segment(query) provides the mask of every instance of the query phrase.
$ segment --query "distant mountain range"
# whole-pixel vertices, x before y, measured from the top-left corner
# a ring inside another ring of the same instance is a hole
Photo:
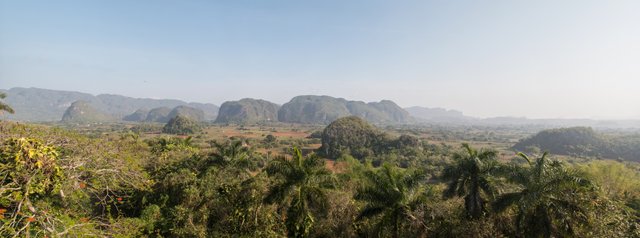
[[[203,111],[205,120],[215,120],[219,107],[217,105],[205,103],[188,103],[180,100],[162,99],[151,99],[135,98],[117,95],[105,94],[101,94],[96,96],[85,93],[69,91],[52,90],[36,88],[13,88],[8,90],[0,90],[8,95],[5,102],[11,106],[16,112],[15,114],[3,114],[2,117],[10,120],[27,121],[60,121],[67,109],[75,102],[82,101],[92,108],[108,116],[116,119],[120,119],[127,115],[131,114],[140,109],[149,109],[161,107],[174,108],[178,106],[187,106],[199,109]]]
[[[7,90],[0,90],[8,95],[4,101],[15,109],[16,114],[3,114],[0,118],[12,120],[37,122],[38,121],[89,122],[122,121],[157,122],[165,123],[178,114],[186,116],[198,121],[214,121],[218,123],[242,123],[277,122],[315,124],[328,124],[341,117],[354,115],[374,123],[409,123],[413,121],[409,113],[393,102],[388,100],[367,103],[359,101],[350,101],[342,98],[308,95],[295,97],[289,102],[281,106],[274,103],[258,99],[244,99],[237,101],[230,101],[223,103],[220,109],[215,104],[195,103],[188,103],[180,100],[162,99],[143,99],[109,94],[93,95],[85,93],[34,88],[14,88]]]
[[[462,112],[454,110],[449,110],[441,108],[432,108],[413,106],[415,107],[410,107],[404,109],[410,113],[410,115],[421,120],[422,121],[450,123],[465,123],[471,121],[476,120],[476,118],[465,116]]]
[[[237,101],[229,101],[222,104],[222,108],[210,103],[185,102],[180,100],[135,98],[109,94],[92,95],[86,93],[35,88],[14,88],[7,90],[0,89],[8,97],[3,100],[16,110],[16,114],[0,114],[0,119],[37,122],[60,121],[68,111],[64,121],[80,121],[84,120],[101,121],[122,121],[168,122],[175,115],[182,114],[195,120],[237,124],[267,122],[276,122],[318,124],[328,124],[338,118],[348,116],[358,116],[372,123],[393,124],[415,124],[473,125],[492,126],[530,126],[555,127],[582,126],[606,128],[640,128],[640,120],[600,120],[578,119],[529,119],[521,117],[509,117],[479,118],[467,116],[459,111],[440,108],[414,107],[402,108],[392,101],[386,100],[368,103],[327,96],[305,95],[295,97],[281,106],[261,99],[244,99]]]
[[[417,119],[417,123],[437,124],[456,125],[469,125],[492,126],[536,126],[552,128],[553,127],[573,127],[578,126],[600,128],[640,128],[640,120],[603,120],[581,119],[530,119],[523,117],[503,117],[481,118],[466,116],[461,111],[450,110],[439,108],[415,107],[409,107],[404,109],[409,112],[413,117]]]

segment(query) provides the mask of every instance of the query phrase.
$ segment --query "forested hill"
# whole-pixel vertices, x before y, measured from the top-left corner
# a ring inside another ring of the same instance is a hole
[[[553,154],[576,156],[584,156],[605,158],[612,159],[620,159],[632,161],[640,161],[640,134],[610,135],[606,135],[595,131],[589,127],[572,127],[570,128],[565,128],[545,130],[540,132],[533,136],[522,140],[514,146],[514,149],[522,151],[534,151],[536,150],[547,151]]]
[[[202,110],[206,120],[214,120],[217,115],[218,110],[218,106],[213,104],[197,103],[188,103],[180,100],[135,98],[118,95],[107,94],[103,94],[95,96],[90,94],[78,92],[54,90],[35,88],[14,88],[7,90],[0,89],[0,92],[5,92],[7,96],[4,101],[15,110],[15,114],[3,114],[3,118],[11,120],[28,121],[59,121],[67,109],[76,101],[84,101],[93,108],[106,114],[114,118],[121,118],[127,115],[131,114],[140,109],[149,109],[163,107],[173,108],[178,106],[185,105]]]

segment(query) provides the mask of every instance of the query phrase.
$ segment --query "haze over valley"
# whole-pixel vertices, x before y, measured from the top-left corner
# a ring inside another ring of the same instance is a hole
[[[459,111],[441,108],[432,108],[415,106],[403,108],[392,101],[382,99],[381,101],[368,103],[327,96],[295,96],[291,101],[281,105],[260,99],[245,98],[238,101],[227,101],[221,104],[223,108],[211,103],[189,102],[173,99],[160,99],[138,98],[109,94],[92,95],[87,93],[33,88],[13,88],[8,90],[0,89],[8,95],[7,102],[15,108],[16,113],[0,115],[1,118],[20,121],[43,122],[97,122],[114,121],[166,122],[178,113],[173,108],[194,110],[203,115],[198,117],[199,121],[246,124],[261,122],[288,122],[308,124],[327,124],[340,117],[352,115],[358,116],[373,123],[392,124],[422,124],[426,123],[446,125],[520,126],[524,125],[552,127],[557,126],[588,126],[602,128],[640,128],[640,120],[598,120],[577,118],[569,119],[550,118],[546,119],[529,119],[522,117],[499,116],[486,118],[468,116]],[[73,118],[73,110],[85,110],[88,112],[80,118]]]
[[[273,1],[247,0],[225,1],[149,1],[19,0],[0,3],[0,237],[296,237],[456,237],[467,238],[640,237],[640,1],[468,1],[383,1],[373,0]]]

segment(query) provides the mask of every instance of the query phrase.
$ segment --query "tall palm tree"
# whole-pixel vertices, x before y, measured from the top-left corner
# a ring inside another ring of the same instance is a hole
[[[586,180],[574,171],[566,169],[560,161],[552,161],[546,158],[549,154],[545,153],[540,157],[533,161],[524,153],[517,154],[528,162],[529,167],[514,167],[508,178],[512,182],[520,186],[520,190],[516,192],[506,193],[499,196],[493,204],[494,209],[498,212],[502,212],[515,205],[516,211],[516,230],[525,237],[555,237],[574,236],[576,225],[583,225],[588,224],[587,215],[587,209],[583,206],[589,202],[579,200],[586,199],[585,193],[593,187],[590,181]]]
[[[294,147],[293,154],[293,158],[289,159],[281,156],[276,158],[270,162],[266,169],[268,176],[274,178],[276,182],[269,190],[264,200],[268,204],[280,203],[281,207],[286,209],[285,223],[289,237],[307,237],[313,225],[318,214],[325,214],[328,206],[327,201],[326,191],[334,187],[333,178],[331,172],[325,168],[324,161],[318,157],[314,155],[303,157],[300,150]]]
[[[384,236],[383,232],[387,231],[390,232],[392,237],[400,237],[402,228],[411,222],[421,224],[425,229],[426,227],[413,213],[418,207],[426,203],[428,197],[424,187],[419,184],[425,177],[423,173],[417,172],[404,172],[388,164],[386,164],[377,171],[367,171],[364,175],[367,182],[366,186],[358,190],[354,197],[357,200],[367,203],[360,213],[358,219],[379,217],[378,221],[374,226],[374,236]]]
[[[0,115],[2,111],[5,111],[13,114],[14,112],[14,110],[8,105],[1,101],[0,102]],[[6,98],[6,94],[4,93],[0,93],[0,99],[2,99]]]
[[[494,197],[494,188],[491,181],[492,173],[496,172],[498,165],[496,160],[497,152],[493,150],[484,150],[486,149],[477,150],[465,143],[462,147],[466,150],[462,153],[456,153],[453,157],[455,164],[446,167],[443,172],[442,179],[449,182],[447,187],[443,194],[445,198],[460,197],[464,197],[465,210],[468,216],[473,219],[480,218],[486,212],[485,204],[487,200],[483,195],[483,191],[485,196]]]

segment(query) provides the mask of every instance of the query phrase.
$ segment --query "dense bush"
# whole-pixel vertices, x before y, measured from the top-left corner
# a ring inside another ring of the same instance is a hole
[[[14,123],[0,122],[0,140],[4,141],[0,146],[0,173],[3,177],[0,196],[0,236],[7,237],[30,237],[127,236],[134,236],[138,230],[137,224],[144,224],[143,219],[137,218],[139,211],[131,208],[140,206],[140,202],[135,195],[150,188],[150,181],[143,168],[149,154],[145,144],[132,137],[122,137],[117,139],[103,138],[94,139],[58,129],[52,129],[40,126],[31,126]],[[124,228],[134,226],[134,229]]]

